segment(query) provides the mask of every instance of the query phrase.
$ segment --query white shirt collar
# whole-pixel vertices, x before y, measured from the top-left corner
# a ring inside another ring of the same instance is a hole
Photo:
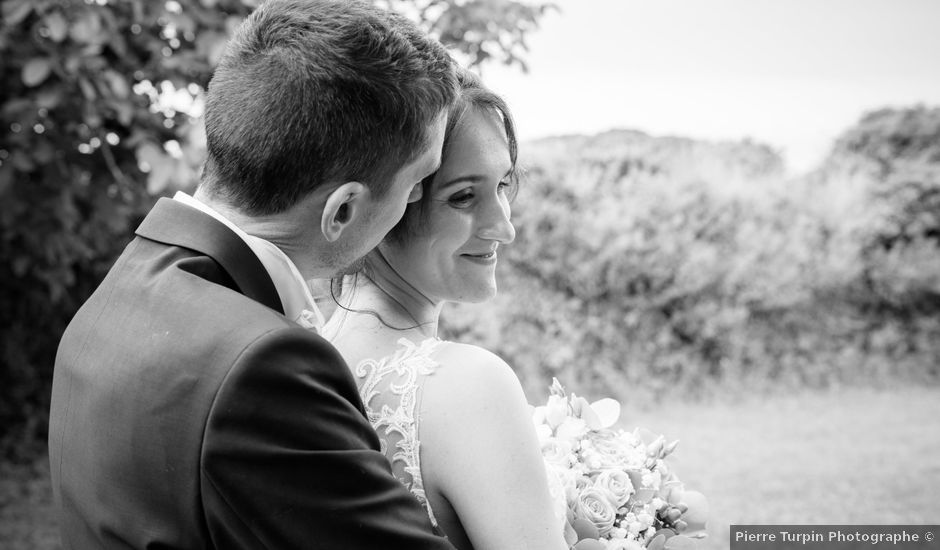
[[[184,192],[178,191],[173,199],[199,210],[223,223],[244,241],[258,258],[271,278],[282,304],[286,317],[306,328],[319,331],[324,323],[324,318],[312,296],[308,285],[295,265],[285,253],[272,243],[264,239],[247,234],[224,216],[207,205]]]

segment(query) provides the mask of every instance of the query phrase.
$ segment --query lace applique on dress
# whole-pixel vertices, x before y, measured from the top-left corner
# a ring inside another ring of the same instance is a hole
[[[418,433],[421,380],[434,372],[438,364],[429,357],[442,341],[435,338],[427,339],[417,345],[405,338],[398,340],[400,347],[393,355],[377,360],[369,359],[361,361],[354,369],[360,394],[370,422],[380,437],[382,451],[390,460],[394,474],[415,496],[426,509],[433,525],[438,525],[426,496],[422,479],[420,463],[420,444]]]

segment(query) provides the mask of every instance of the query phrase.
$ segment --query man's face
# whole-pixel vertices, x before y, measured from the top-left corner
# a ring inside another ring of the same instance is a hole
[[[371,196],[366,214],[356,234],[355,242],[350,241],[344,255],[344,267],[360,259],[377,245],[398,222],[402,217],[408,203],[419,199],[422,180],[437,171],[440,166],[447,115],[443,111],[428,129],[428,146],[415,159],[396,173],[390,186],[383,197]]]

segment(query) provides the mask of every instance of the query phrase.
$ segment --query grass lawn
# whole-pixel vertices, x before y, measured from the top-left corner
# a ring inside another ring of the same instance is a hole
[[[729,524],[940,524],[940,508],[936,504],[940,481],[940,389],[907,388],[877,391],[855,389],[728,402],[716,399],[708,403],[668,403],[656,411],[631,410],[626,402],[622,419],[625,426],[643,426],[682,442],[672,460],[675,470],[688,487],[699,490],[709,496],[710,513],[708,549],[728,548]],[[26,466],[0,465],[0,547],[11,550],[45,550],[58,548],[45,460]]]
[[[681,442],[672,460],[674,469],[688,488],[699,490],[708,497],[710,506],[708,549],[729,548],[729,524],[939,524],[940,508],[936,504],[940,486],[940,393],[937,389],[907,388],[878,391],[856,389],[756,399],[735,403],[718,400],[707,404],[672,404],[657,412],[625,410],[621,418],[624,425],[640,425]]]

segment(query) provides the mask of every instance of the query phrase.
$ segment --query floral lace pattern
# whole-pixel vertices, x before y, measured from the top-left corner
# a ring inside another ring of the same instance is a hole
[[[420,441],[418,437],[418,426],[420,419],[420,391],[422,379],[434,372],[438,365],[430,356],[442,341],[436,338],[429,338],[416,345],[405,337],[397,341],[401,347],[392,355],[377,360],[367,359],[360,362],[353,370],[369,420],[380,437],[382,451],[390,460],[394,474],[415,496],[426,509],[433,525],[438,525],[426,496],[422,479],[420,463]]]

